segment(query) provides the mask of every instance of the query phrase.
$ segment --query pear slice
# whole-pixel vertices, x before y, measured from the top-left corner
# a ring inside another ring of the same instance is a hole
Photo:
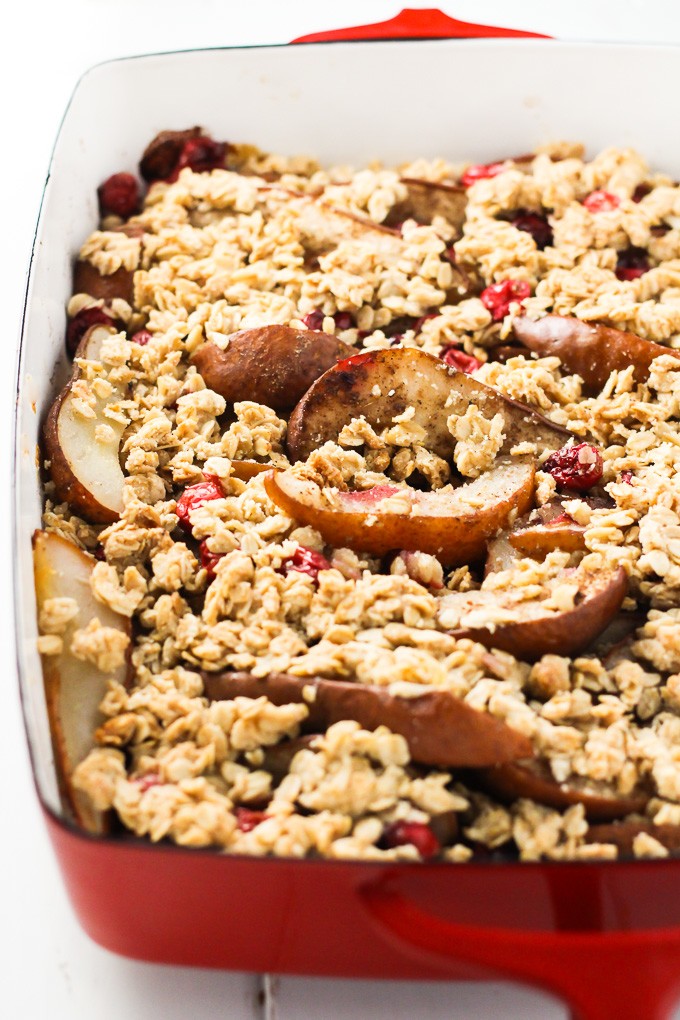
[[[522,555],[537,558],[543,558],[552,551],[557,550],[572,552],[585,550],[585,527],[578,524],[564,509],[562,500],[556,499],[532,511],[527,517],[518,521],[508,535],[509,544]]]
[[[340,720],[353,719],[370,731],[383,724],[406,739],[413,761],[437,767],[480,767],[532,757],[533,749],[530,739],[489,713],[477,710],[447,691],[426,686],[421,694],[407,698],[392,694],[384,687],[315,677],[299,677],[283,673],[273,673],[261,678],[246,672],[204,673],[203,678],[205,695],[210,701],[231,699],[240,696],[251,698],[265,697],[275,705],[306,702],[310,712],[302,727],[316,734]]]
[[[123,508],[122,498],[124,477],[119,460],[119,448],[125,425],[106,416],[106,407],[125,398],[123,387],[115,387],[109,396],[93,398],[90,417],[83,414],[80,406],[77,383],[81,377],[81,371],[75,363],[73,375],[50,408],[43,430],[45,451],[50,463],[50,475],[55,487],[57,499],[68,503],[72,510],[90,522],[108,524],[117,520]],[[76,353],[76,358],[98,361],[102,344],[117,331],[109,326],[95,325],[85,333]],[[101,437],[100,426],[107,426],[105,439]]]
[[[109,303],[115,299],[120,298],[132,304],[133,300],[134,272],[122,267],[109,274],[105,275],[89,262],[84,260],[79,260],[75,263],[73,275],[73,294],[86,294]]]
[[[565,509],[565,505],[572,497],[557,497],[526,515],[516,520],[512,528],[507,534],[500,536],[489,545],[485,574],[511,568],[513,562],[522,556],[542,560],[551,552],[557,550],[571,553],[585,550],[585,526],[578,524]],[[611,502],[607,496],[585,496],[580,501],[594,510],[610,506]]]
[[[553,776],[547,763],[540,759],[499,764],[476,771],[475,776],[481,787],[505,803],[510,803],[519,798],[526,798],[562,811],[575,804],[582,804],[588,819],[592,821],[610,821],[635,813],[643,813],[649,798],[649,792],[639,787],[627,795],[618,794],[612,789],[610,784],[581,777],[571,777],[566,783],[559,783]]]
[[[449,367],[439,359],[416,348],[393,348],[360,353],[330,368],[312,384],[295,408],[289,420],[287,443],[292,460],[305,460],[314,449],[331,440],[336,440],[343,427],[353,419],[363,416],[376,431],[391,426],[394,417],[413,407],[414,412],[411,422],[425,429],[424,447],[446,460],[451,458],[456,441],[446,425],[451,414],[463,414],[471,403],[476,404],[484,418],[492,419],[498,413],[504,418],[505,450],[525,441],[536,444],[538,451],[559,449],[573,436],[569,431],[551,422],[536,412],[463,373]]]
[[[230,403],[247,400],[267,405],[276,410],[289,409],[295,405],[315,380],[336,362],[352,355],[354,349],[334,336],[318,331],[298,329],[285,325],[273,324],[238,331],[230,336],[228,346],[224,350],[210,341],[198,349],[191,359],[209,389],[218,393]]]
[[[330,547],[345,547],[379,556],[396,549],[416,550],[434,555],[446,566],[471,563],[484,556],[487,541],[505,527],[515,515],[524,513],[533,502],[535,469],[533,463],[501,458],[490,471],[454,490],[427,492],[387,485],[359,492],[336,492],[329,503],[324,493],[314,482],[300,478],[291,471],[273,471],[265,476],[265,487],[269,496],[282,510],[299,523],[316,528]]]
[[[94,732],[103,719],[98,709],[111,677],[125,684],[127,677],[127,662],[107,676],[95,666],[76,657],[69,651],[74,632],[85,627],[96,617],[103,625],[130,635],[130,621],[96,600],[93,595],[90,582],[96,560],[66,539],[54,533],[38,531],[33,536],[34,572],[38,613],[44,612],[48,600],[66,598],[75,599],[78,609],[62,634],[63,649],[58,655],[42,655],[44,685],[56,766],[62,795],[76,821],[91,832],[100,833],[106,830],[106,820],[72,784],[71,777],[75,766],[84,759],[94,745]]]
[[[550,314],[538,319],[521,316],[514,318],[513,329],[517,340],[542,357],[553,356],[559,357],[565,370],[579,375],[583,379],[585,391],[591,395],[601,390],[614,370],[621,371],[633,365],[635,381],[642,383],[648,379],[651,364],[655,358],[666,354],[680,359],[680,351],[666,347],[632,333],[599,324],[592,324],[573,317]]]
[[[572,570],[563,571],[559,578],[578,582],[578,591],[572,609],[557,611],[545,609],[540,599],[517,603],[513,591],[482,590],[446,595],[440,600],[439,623],[455,637],[475,640],[490,648],[506,651],[525,661],[534,661],[546,654],[573,656],[580,654],[601,634],[618,613],[628,591],[627,576],[623,568],[591,572]]]
[[[611,823],[590,825],[585,836],[585,842],[590,843],[597,843],[614,844],[618,849],[621,856],[633,856],[633,845],[637,836],[643,834],[650,836],[670,851],[675,856],[680,849],[680,825],[670,824],[656,824],[646,819],[637,818],[623,821],[615,821]]]

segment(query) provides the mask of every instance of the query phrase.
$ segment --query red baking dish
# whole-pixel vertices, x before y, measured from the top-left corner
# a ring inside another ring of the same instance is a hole
[[[579,1017],[639,1019],[666,1016],[680,987],[680,863],[676,860],[587,863],[510,864],[492,860],[460,865],[254,859],[143,843],[133,838],[94,838],[74,828],[63,816],[58,795],[38,656],[30,536],[40,522],[41,494],[35,459],[40,423],[65,369],[62,348],[73,255],[96,221],[96,186],[114,170],[133,169],[146,142],[160,129],[200,123],[218,137],[252,142],[272,151],[307,151],[328,162],[440,155],[483,162],[560,137],[583,140],[591,152],[610,144],[636,146],[658,168],[680,176],[680,156],[672,131],[661,129],[653,112],[659,94],[670,107],[680,88],[677,48],[565,44],[540,38],[442,38],[449,35],[511,36],[516,33],[462,25],[436,12],[410,12],[384,25],[345,32],[341,38],[392,35],[401,41],[309,42],[305,46],[197,51],[126,59],[97,66],[80,80],[64,119],[53,154],[34,247],[22,335],[16,434],[16,572],[17,642],[24,713],[38,795],[75,912],[92,939],[115,952],[147,961],[296,974],[423,979],[515,978],[551,990],[568,999]],[[633,68],[636,88],[628,88]]]

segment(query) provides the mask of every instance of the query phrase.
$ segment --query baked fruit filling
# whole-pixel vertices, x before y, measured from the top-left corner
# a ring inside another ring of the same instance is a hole
[[[98,187],[100,223],[78,252],[64,336],[73,372],[46,415],[44,427],[45,510],[33,541],[45,690],[65,810],[83,828],[246,854],[388,860],[569,859],[664,856],[680,848],[680,359],[680,189],[631,150],[608,149],[588,161],[577,144],[561,143],[482,166],[419,159],[401,167],[331,168],[222,141],[197,127],[158,134],[141,156],[138,174],[115,172]]]

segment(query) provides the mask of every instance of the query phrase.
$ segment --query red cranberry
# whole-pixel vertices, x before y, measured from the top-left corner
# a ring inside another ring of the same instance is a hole
[[[601,480],[603,472],[603,462],[601,454],[597,448],[587,443],[581,443],[573,446],[566,446],[552,454],[544,463],[543,469],[552,475],[559,486],[578,491],[586,491]]]
[[[153,335],[146,329],[142,329],[133,334],[130,338],[131,341],[141,346],[145,346],[149,341],[153,339]]]
[[[323,322],[325,317],[323,311],[320,309],[316,309],[303,317],[302,320],[305,325],[309,330],[318,331],[322,330]]]
[[[530,296],[531,290],[530,285],[524,281],[507,279],[499,283],[490,285],[481,292],[480,298],[485,307],[490,311],[494,322],[502,321],[508,313],[512,303],[523,301]]]
[[[201,567],[206,569],[209,578],[214,579],[215,575],[215,568],[217,564],[221,559],[223,554],[214,553],[208,548],[207,541],[204,540],[199,543],[199,554]]]
[[[428,859],[437,855],[441,848],[440,844],[429,825],[418,822],[398,821],[391,824],[385,829],[381,841],[385,848],[389,849],[409,844],[415,846],[422,859]]]
[[[334,316],[334,321],[337,328],[342,331],[352,328],[354,326],[354,322],[350,313],[346,312],[337,312]]]
[[[553,243],[553,233],[550,225],[545,217],[534,213],[520,211],[510,222],[517,229],[529,233],[532,237],[538,249],[542,250]]]
[[[456,253],[453,245],[446,248],[442,256],[452,264],[456,264]]]
[[[223,167],[226,148],[226,143],[218,142],[207,136],[199,136],[194,138],[190,138],[185,141],[179,156],[173,176],[175,180],[181,169],[188,168],[197,173],[206,172]]]
[[[484,165],[475,165],[468,167],[461,177],[460,183],[465,187],[468,187],[480,180],[494,177],[503,172],[506,168],[505,164],[501,162],[496,162]]]
[[[323,555],[307,547],[299,546],[292,555],[293,556],[283,562],[282,567],[283,571],[286,575],[292,571],[304,573],[311,577],[316,581],[318,580],[318,575],[320,571],[330,569],[330,563]]]
[[[433,318],[438,317],[440,311],[435,311],[433,312],[427,313],[420,317],[415,320],[412,327],[416,334],[420,332],[425,322]]]
[[[642,248],[632,246],[627,249],[619,253],[615,272],[618,279],[624,281],[628,281],[636,279],[643,275],[649,270],[650,266],[647,251]]]
[[[604,190],[595,190],[588,195],[583,201],[583,205],[592,213],[612,211],[619,207],[620,203],[619,197],[611,193]]]
[[[101,561],[105,561],[106,559],[104,548],[101,544],[97,544],[93,554],[96,560]]]
[[[398,316],[382,327],[382,331],[386,337],[392,339],[397,338],[401,341],[405,332],[413,327],[415,320],[409,316]]]
[[[238,829],[245,833],[249,832],[267,818],[269,817],[265,812],[253,810],[242,807],[236,807],[235,812]]]
[[[632,485],[632,481],[633,475],[630,470],[626,470],[621,473],[620,481],[625,484]]]
[[[482,363],[475,357],[468,354],[456,346],[451,346],[443,349],[439,357],[450,367],[468,374],[475,372],[480,368]]]
[[[104,312],[102,308],[93,306],[81,309],[68,323],[66,334],[66,344],[69,355],[73,357],[80,342],[89,328],[95,325],[115,325],[115,321],[112,316]]]
[[[225,494],[219,479],[215,476],[209,475],[204,475],[204,481],[193,485],[186,488],[177,501],[176,511],[180,523],[185,530],[191,533],[192,527],[189,516],[197,509],[212,500],[224,498]]]
[[[97,188],[100,216],[114,215],[126,219],[133,215],[139,210],[140,202],[140,191],[137,179],[130,173],[121,172],[110,176]]]

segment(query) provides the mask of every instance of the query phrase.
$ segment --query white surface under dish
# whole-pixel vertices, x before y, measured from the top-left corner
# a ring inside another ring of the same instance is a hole
[[[266,73],[253,50],[233,53],[238,97],[258,95],[255,105],[219,102],[219,94],[234,94],[234,83],[213,78],[221,53],[177,54],[173,71],[164,83],[158,62],[167,59],[152,57],[100,67],[85,78],[54,156],[52,180],[47,192],[26,329],[26,388],[21,423],[23,493],[21,497],[21,549],[36,522],[40,504],[34,484],[37,421],[53,388],[49,371],[61,352],[65,302],[70,292],[70,261],[82,239],[96,223],[95,189],[100,180],[115,169],[132,169],[142,147],[158,128],[200,122],[216,135],[250,141],[272,150],[313,152],[325,160],[383,158],[389,160],[421,154],[488,160],[506,152],[515,154],[555,137],[582,138],[592,151],[607,144],[635,144],[660,169],[680,174],[680,156],[670,131],[661,133],[649,114],[651,94],[626,91],[632,61],[636,65],[636,81],[653,81],[664,96],[673,96],[678,52],[669,47],[631,50],[627,47],[585,48],[543,42],[512,44],[515,57],[506,43],[436,43],[451,48],[451,62],[434,85],[430,67],[427,85],[446,94],[485,60],[493,61],[494,74],[473,105],[448,110],[443,121],[406,86],[389,100],[395,119],[378,117],[365,101],[367,74],[360,61],[360,46],[309,47],[296,64],[307,65],[306,74],[324,73],[325,91],[293,84],[285,51],[266,50]],[[30,678],[40,677],[32,649],[30,569],[24,565],[20,595],[27,626],[22,630]],[[46,784],[50,777],[39,686],[34,684],[34,736]],[[412,59],[427,63],[428,44],[409,44],[408,68],[417,75]],[[141,94],[159,97],[153,120],[133,102]],[[126,66],[135,69],[128,91],[121,93],[115,76]],[[397,58],[403,44],[383,44],[386,60]],[[532,82],[520,83],[516,72],[529,61]],[[288,982],[286,1003],[300,1003],[294,982]],[[376,1004],[371,1016],[394,1015],[393,1005],[383,1010]],[[312,1011],[307,1016],[351,1015]],[[425,1007],[420,1015],[444,1016]],[[432,995],[423,993],[422,1003],[433,1003]],[[500,98],[498,90],[496,74],[504,83]],[[342,50],[348,51],[347,61],[338,63]],[[208,104],[195,105],[208,92]],[[292,1005],[286,1015],[299,1015]]]

